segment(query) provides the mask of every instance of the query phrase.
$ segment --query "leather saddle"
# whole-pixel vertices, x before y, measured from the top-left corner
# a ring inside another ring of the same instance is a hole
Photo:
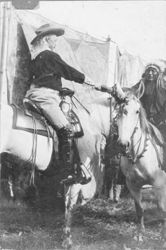
[[[25,131],[49,137],[51,134],[51,137],[56,135],[55,134],[54,130],[49,122],[44,118],[44,117],[41,110],[40,109],[34,102],[27,98],[24,98],[23,104],[24,102],[24,109],[19,108],[14,105],[11,105],[13,108],[14,113],[13,126],[14,129],[24,130]],[[73,127],[74,134],[75,138],[82,137],[84,133],[80,122],[78,117],[75,112],[71,110],[69,114],[65,116],[69,121]],[[64,96],[68,95],[69,97],[68,89],[66,90],[60,94]],[[72,96],[74,92],[71,92],[70,95]]]
[[[40,135],[49,137],[49,136],[54,134],[53,128],[50,126],[43,116],[42,112],[41,111],[34,102],[33,102],[27,98],[25,98],[24,101],[24,109],[22,109],[13,104],[11,105],[13,109],[14,115],[13,123],[13,127],[14,129],[23,130],[31,133],[35,133]]]

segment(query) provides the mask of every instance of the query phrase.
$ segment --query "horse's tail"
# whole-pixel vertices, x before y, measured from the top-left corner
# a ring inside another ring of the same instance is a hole
[[[0,104],[0,112],[1,110],[0,115],[0,153],[2,153],[4,146],[4,145],[6,141],[7,135],[12,127],[13,111],[11,107],[9,105],[5,104]]]

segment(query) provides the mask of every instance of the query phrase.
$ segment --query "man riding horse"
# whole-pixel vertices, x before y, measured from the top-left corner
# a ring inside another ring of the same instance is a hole
[[[164,78],[165,74],[157,64],[148,64],[145,69],[145,71],[142,76],[142,78],[139,83],[138,83],[131,88],[135,93],[135,91],[139,91],[141,96],[140,100],[143,106],[146,111],[147,117],[150,121],[153,124],[159,128],[159,130],[162,130],[162,128],[165,123],[166,119],[166,84]],[[165,137],[164,133],[163,136]]]
[[[64,183],[86,183],[90,180],[84,175],[84,177],[80,168],[75,171],[72,162],[72,146],[74,134],[73,131],[72,126],[62,111],[60,105],[61,100],[60,93],[62,90],[62,85],[61,78],[65,78],[67,80],[74,81],[81,84],[85,82],[85,75],[69,65],[55,52],[56,44],[58,37],[64,35],[64,30],[55,28],[50,25],[42,25],[36,32],[37,36],[31,41],[32,46],[32,50],[31,52],[32,58],[30,66],[30,77],[31,85],[30,90],[28,90],[25,97],[28,98],[36,104],[41,111],[43,115],[56,132],[59,138],[59,157],[65,170],[68,174],[66,179],[62,177]],[[86,82],[89,81],[87,78]]]
[[[142,87],[143,91],[141,98],[140,99],[140,100],[143,106],[146,111],[148,119],[153,123],[157,123],[156,119],[157,117],[156,115],[161,111],[160,108],[162,107],[159,107],[157,97],[158,99],[158,93],[162,78],[162,74],[161,69],[157,64],[148,64],[145,69],[145,72],[143,73],[141,81],[131,88],[134,89],[138,89],[139,87],[140,91]]]
[[[148,118],[152,121],[153,121],[155,109],[158,107],[155,107],[156,103],[157,91],[158,82],[160,78],[161,70],[159,66],[155,64],[150,64],[146,66],[144,74],[142,76],[142,80],[139,84],[143,83],[144,85],[144,91],[143,95],[140,99],[147,113]]]

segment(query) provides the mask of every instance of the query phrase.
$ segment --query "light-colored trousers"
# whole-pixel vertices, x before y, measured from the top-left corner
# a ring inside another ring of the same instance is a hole
[[[25,97],[28,98],[33,101],[39,106],[43,113],[43,114],[48,121],[57,129],[59,129],[63,127],[69,126],[69,123],[62,111],[59,105],[61,101],[61,99],[59,95],[59,91],[43,87],[39,88],[32,87],[30,90],[28,90]]]

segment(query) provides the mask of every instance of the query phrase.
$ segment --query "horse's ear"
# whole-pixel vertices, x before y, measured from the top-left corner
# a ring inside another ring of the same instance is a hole
[[[120,85],[121,84],[115,84],[112,88],[111,94],[115,99],[118,104],[122,103],[123,102],[124,102],[126,95],[124,91],[122,89]]]
[[[139,100],[143,95],[145,90],[145,86],[143,81],[141,79],[141,81],[132,87],[131,86],[131,91]]]

